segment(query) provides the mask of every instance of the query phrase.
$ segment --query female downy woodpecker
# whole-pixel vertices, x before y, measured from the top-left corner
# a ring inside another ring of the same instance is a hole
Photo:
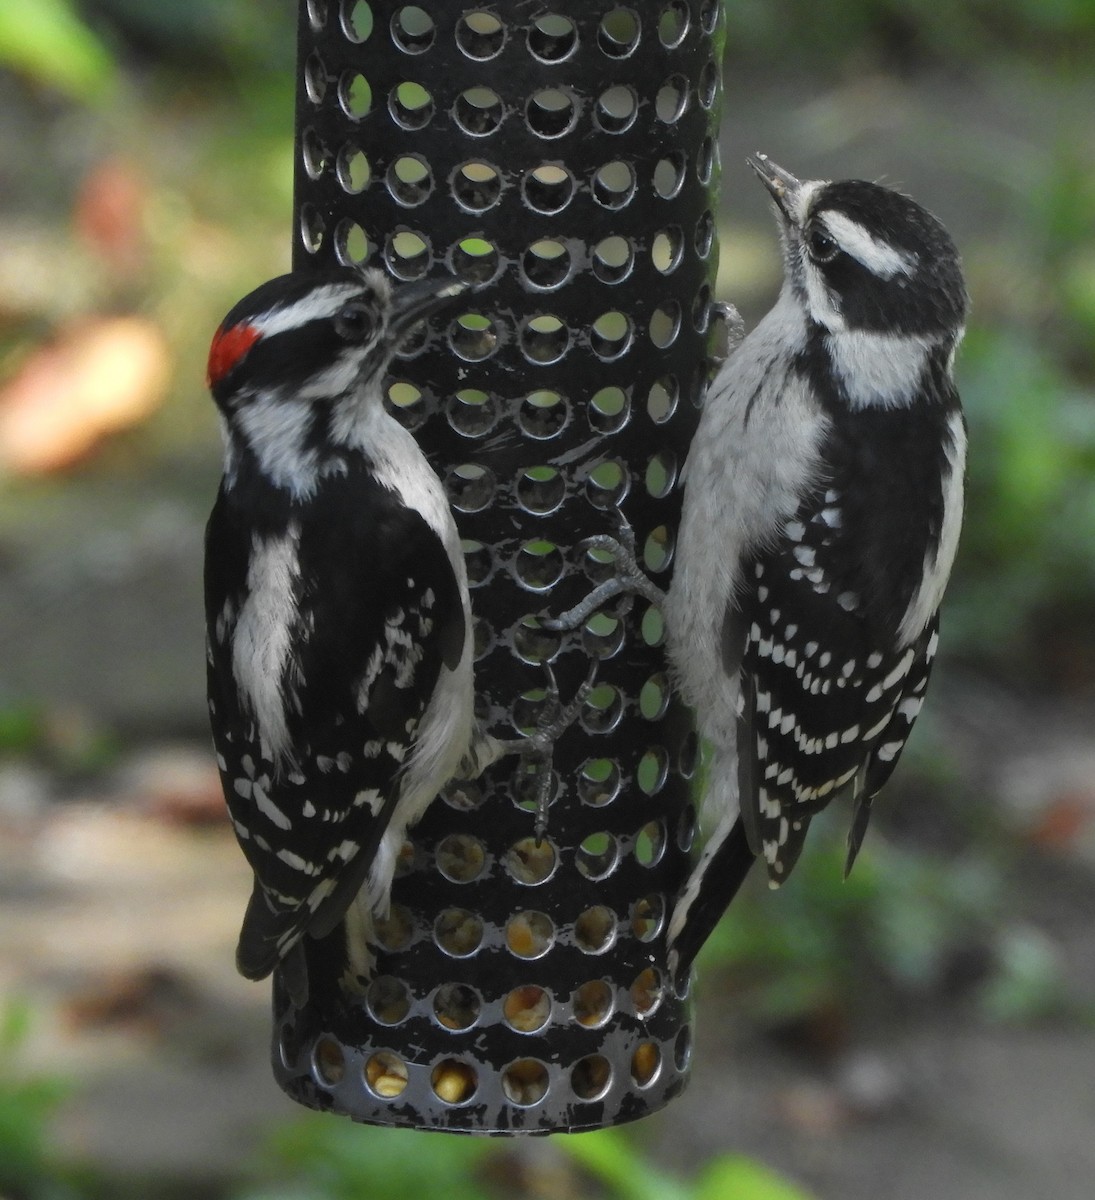
[[[340,269],[283,276],[262,285],[233,308],[212,339],[207,378],[222,421],[225,445],[224,475],[207,528],[205,575],[209,708],[218,763],[234,831],[254,873],[254,887],[239,939],[236,962],[242,974],[258,980],[277,966],[298,1005],[308,996],[303,937],[324,938],[345,922],[346,986],[369,973],[373,915],[386,913],[391,880],[405,833],[453,775],[470,776],[504,752],[541,746],[526,738],[509,744],[478,734],[473,715],[472,622],[462,546],[442,485],[413,438],[383,407],[382,378],[390,357],[414,325],[467,288],[455,279],[405,286],[393,293],[381,271]]]
[[[907,196],[868,181],[801,181],[760,154],[748,161],[773,197],[783,246],[784,282],[775,306],[731,354],[712,380],[683,476],[685,491],[671,587],[661,596],[620,547],[621,579],[596,590],[599,604],[614,590],[634,590],[664,605],[668,651],[678,685],[711,749],[706,803],[716,826],[672,916],[669,932],[679,971],[687,967],[734,895],[755,856],[764,860],[773,886],[785,881],[802,848],[811,818],[837,796],[848,795],[854,806],[847,861],[850,870],[865,833],[873,798],[892,772],[922,704],[937,643],[938,611],[953,563],[962,519],[967,433],[951,370],[969,306],[956,247],[940,222]]]

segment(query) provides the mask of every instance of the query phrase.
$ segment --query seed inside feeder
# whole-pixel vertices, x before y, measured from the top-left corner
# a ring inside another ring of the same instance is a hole
[[[551,1009],[551,998],[545,990],[535,985],[525,985],[514,989],[507,995],[503,1004],[503,1015],[507,1024],[518,1032],[531,1033],[540,1029],[547,1023]]]
[[[474,1068],[468,1064],[455,1059],[445,1059],[436,1066],[431,1075],[431,1084],[436,1095],[443,1101],[450,1104],[459,1104],[469,1099],[474,1093],[477,1087],[477,1077]]]
[[[637,1086],[644,1087],[652,1083],[658,1072],[661,1061],[660,1049],[655,1042],[641,1042],[633,1054],[631,1064],[631,1076]]]
[[[527,911],[515,914],[506,925],[506,935],[507,945],[511,952],[523,958],[536,958],[547,952],[551,947],[554,935],[554,928],[550,918],[541,912]]]
[[[462,908],[448,908],[439,915],[434,926],[435,940],[442,950],[455,957],[465,957],[472,954],[478,949],[483,937],[484,929],[482,920],[478,915]]]
[[[522,1105],[536,1104],[546,1093],[548,1086],[548,1073],[544,1064],[536,1059],[528,1058],[512,1062],[502,1073],[502,1088],[507,1097],[514,1103]]]
[[[555,866],[556,854],[554,847],[547,839],[537,844],[535,837],[527,837],[519,840],[507,852],[505,860],[506,869],[516,882],[528,885],[535,885],[543,882],[548,878]]]
[[[587,1028],[595,1028],[604,1024],[611,1015],[613,1007],[613,989],[606,981],[598,979],[589,981],[583,984],[575,991],[572,1002],[574,1018],[577,1023]]]
[[[382,1098],[392,1098],[401,1094],[408,1084],[408,1074],[406,1064],[396,1055],[387,1051],[380,1051],[370,1057],[365,1066],[365,1075],[366,1083],[372,1091]]]

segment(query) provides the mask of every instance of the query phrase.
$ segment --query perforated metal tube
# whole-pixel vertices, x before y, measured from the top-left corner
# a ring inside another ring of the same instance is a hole
[[[388,395],[445,481],[465,544],[476,622],[476,676],[484,720],[502,737],[535,721],[549,660],[567,698],[598,660],[598,688],[555,751],[555,794],[547,840],[536,846],[529,793],[512,760],[435,804],[413,833],[396,880],[376,976],[360,1003],[320,977],[303,1012],[275,988],[275,1076],[292,1097],[369,1122],[483,1132],[589,1129],[645,1115],[682,1089],[692,1049],[688,1004],[668,986],[664,937],[667,903],[683,881],[696,820],[689,795],[697,760],[695,736],[667,681],[660,614],[640,604],[622,618],[601,614],[572,636],[547,634],[534,619],[575,603],[609,568],[578,547],[586,535],[614,531],[613,506],[626,511],[651,576],[667,583],[679,507],[678,473],[695,426],[707,366],[714,271],[721,8],[720,0],[562,0],[483,3],[307,0],[300,13],[294,266],[302,270],[339,262],[381,264],[397,279],[471,271],[486,284],[446,328],[436,328],[395,365]]]

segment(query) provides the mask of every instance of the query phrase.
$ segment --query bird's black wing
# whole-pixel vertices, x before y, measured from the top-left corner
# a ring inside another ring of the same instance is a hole
[[[936,639],[936,614],[908,641],[901,627],[935,549],[942,519],[943,437],[937,443],[914,427],[915,415],[895,411],[856,414],[856,420],[834,425],[823,448],[825,479],[807,490],[796,513],[773,544],[758,549],[743,566],[743,582],[726,618],[740,652],[741,692],[738,731],[741,812],[754,852],[765,858],[772,881],[785,880],[801,850],[811,818],[836,795],[849,792],[859,804],[853,826],[852,859],[865,828],[870,800],[893,769],[922,701]]]
[[[458,663],[467,631],[458,586],[443,546],[423,518],[363,471],[330,480],[308,504],[290,512],[281,533],[263,530],[263,522],[221,493],[207,533],[206,609],[209,626],[209,691],[214,737],[226,799],[241,846],[255,872],[256,888],[240,937],[238,963],[245,976],[261,978],[305,931],[321,936],[335,926],[363,884],[399,798],[400,778],[440,671]],[[270,580],[272,609],[292,598],[283,628],[274,620],[269,628],[288,639],[276,684],[284,702],[286,747],[271,746],[267,729],[241,693],[232,655],[244,605],[254,597],[256,546],[294,535],[297,567],[289,580]]]

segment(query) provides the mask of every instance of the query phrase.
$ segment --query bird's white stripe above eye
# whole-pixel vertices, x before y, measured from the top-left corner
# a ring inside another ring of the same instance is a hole
[[[863,226],[845,214],[837,211],[824,211],[818,214],[818,219],[844,252],[857,260],[873,274],[882,279],[890,279],[899,274],[912,275],[918,263],[918,257],[912,252],[899,249],[877,238]]]
[[[311,291],[298,300],[248,323],[264,337],[301,327],[311,321],[333,317],[349,298],[361,292],[361,285],[349,282],[326,285]]]

